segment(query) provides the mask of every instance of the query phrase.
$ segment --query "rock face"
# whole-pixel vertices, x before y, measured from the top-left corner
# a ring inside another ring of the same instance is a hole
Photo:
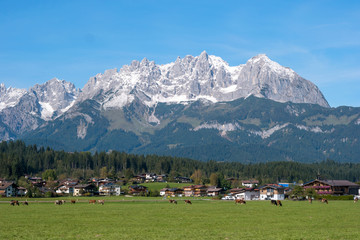
[[[79,92],[72,83],[69,83],[55,78],[41,85],[36,85],[28,91],[21,89],[16,89],[10,88],[6,89],[4,85],[1,85],[0,92],[1,90],[1,100],[0,119],[3,124],[7,126],[6,133],[3,133],[4,137],[3,140],[9,140],[5,138],[11,134],[7,131],[11,131],[16,134],[20,134],[37,129],[40,125],[46,121],[52,120],[64,113],[74,104]]]
[[[209,55],[203,51],[199,57],[187,56],[183,59],[177,58],[175,62],[164,65],[156,65],[153,61],[149,61],[145,58],[141,62],[135,61],[117,71],[117,69],[109,70],[90,79],[83,89],[80,99],[91,99],[95,98],[102,103],[104,108],[121,107],[133,101],[135,95],[132,93],[134,89],[139,96],[149,106],[153,106],[160,102],[175,103],[194,101],[203,98],[213,102],[224,101],[232,101],[239,98],[244,98],[252,95],[280,102],[310,103],[326,107],[330,107],[319,89],[312,83],[302,78],[292,70],[272,61],[265,55],[259,55],[252,58],[245,64],[232,67],[219,57]]]

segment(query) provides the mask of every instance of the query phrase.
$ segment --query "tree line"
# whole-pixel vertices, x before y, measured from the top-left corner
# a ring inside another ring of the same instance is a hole
[[[267,162],[251,164],[245,164],[238,162],[223,162],[209,161],[205,162],[191,159],[168,156],[127,154],[127,153],[114,151],[110,152],[97,152],[93,153],[87,152],[74,152],[56,151],[50,148],[39,147],[35,145],[27,145],[22,141],[4,141],[0,143],[0,177],[12,180],[17,180],[23,175],[40,176],[50,174],[59,179],[72,178],[83,179],[87,179],[91,177],[128,177],[139,174],[149,172],[168,175],[168,179],[179,176],[183,176],[196,178],[198,182],[209,182],[217,174],[217,179],[230,178],[243,180],[248,179],[255,179],[259,180],[260,184],[267,183],[272,183],[281,181],[290,182],[306,182],[315,178],[319,172],[324,179],[342,179],[354,182],[359,181],[360,175],[360,163],[339,163],[332,160],[321,161],[312,163],[286,162]]]

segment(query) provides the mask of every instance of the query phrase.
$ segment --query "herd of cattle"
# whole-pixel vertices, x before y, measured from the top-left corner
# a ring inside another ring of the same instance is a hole
[[[103,200],[89,200],[89,204],[94,204],[98,203],[99,204],[104,205],[105,201]],[[277,206],[282,206],[282,202],[279,200],[270,200],[271,204]],[[243,199],[236,199],[235,202],[235,204],[246,204],[246,201]],[[11,200],[10,203],[10,205],[14,206],[18,206],[20,205],[19,201],[15,200]],[[55,203],[55,205],[62,205],[66,203],[66,201],[64,200],[56,200]],[[325,198],[321,198],[323,199],[319,199],[320,202],[328,204],[328,200]],[[169,199],[169,203],[177,204],[177,201],[174,199]],[[191,204],[193,203],[189,200],[184,200],[185,204]],[[78,201],[76,200],[70,200],[71,205],[72,204],[74,204]],[[24,201],[23,200],[22,205],[28,205],[30,204],[26,201]],[[311,204],[313,200],[310,197],[308,200],[310,204]],[[360,199],[356,198],[354,199],[354,203],[358,202],[358,200]]]

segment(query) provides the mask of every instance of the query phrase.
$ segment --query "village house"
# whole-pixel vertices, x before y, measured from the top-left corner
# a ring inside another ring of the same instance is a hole
[[[285,196],[284,191],[284,187],[280,185],[274,184],[269,184],[259,188],[260,192],[260,200],[284,200]]]
[[[242,193],[244,190],[244,188],[234,188],[230,189],[230,194],[234,196],[239,193]]]
[[[121,188],[120,186],[113,183],[106,183],[108,184],[101,185],[99,188],[99,195],[108,196],[113,196],[111,195],[119,196],[121,193]]]
[[[185,197],[196,196],[196,197],[205,196],[207,195],[207,187],[204,185],[192,185],[184,187],[183,188],[183,189]]]
[[[193,180],[187,177],[183,177],[179,176],[180,177],[174,177],[174,181],[180,183],[189,183],[193,182]]]
[[[17,193],[17,191],[16,184],[15,184],[11,182],[2,182],[4,183],[0,183],[0,196],[7,197],[15,197]]]
[[[221,188],[211,187],[207,189],[207,196],[214,196],[212,197],[220,195],[223,191],[223,189]]]
[[[249,188],[251,188],[256,187],[259,183],[259,181],[257,180],[243,180],[242,182],[242,186]]]
[[[250,200],[259,200],[260,198],[260,193],[259,189],[253,188],[243,188],[242,191],[241,191],[234,195],[237,199]]]
[[[17,187],[17,196],[18,196],[22,197],[26,195],[27,191],[27,189],[23,187]]]
[[[77,185],[63,185],[59,186],[56,190],[56,193],[59,194],[68,194],[72,196],[74,193],[74,187]]]
[[[178,188],[170,188],[165,191],[165,196],[172,196],[170,197],[182,196],[183,192],[183,190]]]
[[[354,195],[358,194],[360,186],[359,185],[354,183],[347,180],[326,180],[317,179],[313,180],[303,184],[303,189],[312,188],[319,194],[322,195]]]
[[[165,196],[166,192],[169,188],[164,188],[159,191],[160,196]]]
[[[74,191],[73,196],[77,196],[90,195],[94,195],[96,192],[96,186],[92,184],[79,184],[74,186]]]
[[[140,185],[131,185],[133,186],[129,186],[129,192],[127,193],[134,195],[139,195],[143,193],[147,193],[148,192],[147,187]]]

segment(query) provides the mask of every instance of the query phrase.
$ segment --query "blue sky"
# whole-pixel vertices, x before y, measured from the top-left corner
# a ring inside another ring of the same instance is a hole
[[[196,1],[109,1],[22,1],[0,0],[0,81],[8,87],[29,88],[38,83],[43,83],[55,77],[74,83],[78,88],[82,88],[91,76],[110,68],[119,68],[135,59],[140,60],[145,57],[160,64],[174,61],[177,56],[198,55],[205,49],[209,54],[220,56],[232,66],[245,63],[248,59],[260,53],[265,53],[273,60],[294,70],[303,77],[315,83],[323,93],[331,106],[335,107],[343,105],[360,107],[360,1]]]

